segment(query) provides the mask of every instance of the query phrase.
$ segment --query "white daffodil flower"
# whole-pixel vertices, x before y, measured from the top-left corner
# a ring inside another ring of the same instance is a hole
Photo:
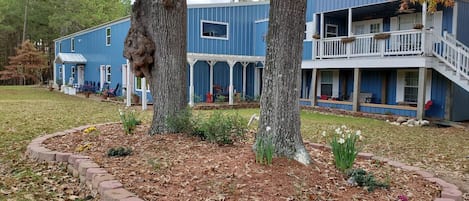
[[[341,144],[345,143],[345,140],[342,138],[341,137],[338,141],[339,144]]]
[[[326,131],[322,131],[322,134],[321,134],[324,138],[326,135]]]

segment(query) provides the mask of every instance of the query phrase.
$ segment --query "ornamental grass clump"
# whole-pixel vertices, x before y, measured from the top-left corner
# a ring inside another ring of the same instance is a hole
[[[138,125],[142,122],[141,121],[137,119],[136,115],[134,110],[126,112],[120,109],[119,110],[119,114],[121,121],[123,125],[124,132],[127,134],[132,134],[137,125]]]
[[[343,125],[335,129],[335,133],[333,134],[329,143],[331,147],[334,158],[335,165],[337,169],[343,172],[352,167],[356,157],[358,153],[358,150],[356,145],[357,141],[362,139],[361,133],[360,129],[355,132]],[[325,137],[327,136],[325,131],[321,134]]]
[[[273,144],[272,140],[269,136],[269,138],[263,138],[259,139],[256,143],[256,162],[261,164],[270,165],[272,164],[273,155],[274,155],[275,148]]]

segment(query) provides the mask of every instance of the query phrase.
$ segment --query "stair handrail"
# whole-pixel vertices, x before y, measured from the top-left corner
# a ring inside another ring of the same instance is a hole
[[[446,32],[443,36],[434,35],[433,38],[434,40],[432,48],[432,51],[435,56],[450,67],[454,69],[458,74],[469,80],[469,49],[465,45],[458,41],[453,37],[449,36]]]
[[[468,53],[469,53],[469,47],[464,44],[458,40],[456,38],[453,34],[449,33],[446,31],[443,32],[444,39],[450,43],[451,43],[457,46],[457,47],[461,47],[462,50]]]

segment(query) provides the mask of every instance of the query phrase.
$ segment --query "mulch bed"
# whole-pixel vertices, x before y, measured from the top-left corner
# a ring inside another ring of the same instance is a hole
[[[399,195],[405,195],[412,200],[432,200],[439,195],[440,189],[437,185],[424,180],[421,176],[389,166],[378,161],[357,159],[355,167],[371,171],[381,182],[390,179],[390,189],[380,189],[370,192],[361,187],[353,187],[348,184],[344,175],[335,169],[332,156],[329,151],[307,148],[314,161],[312,165],[308,166],[301,165],[295,161],[282,158],[275,158],[272,165],[268,166],[257,164],[252,149],[252,140],[231,145],[221,146],[202,141],[198,138],[181,134],[174,134],[150,136],[147,134],[148,126],[139,126],[133,135],[125,135],[120,124],[116,124],[97,127],[98,131],[88,134],[77,132],[64,136],[52,138],[44,142],[49,149],[62,152],[77,153],[89,156],[97,163],[119,179],[126,189],[137,194],[141,198],[145,200],[384,200],[397,201]],[[111,148],[120,146],[133,148],[132,155],[124,157],[107,157],[107,151]],[[77,146],[92,143],[90,149],[80,152],[76,151]]]

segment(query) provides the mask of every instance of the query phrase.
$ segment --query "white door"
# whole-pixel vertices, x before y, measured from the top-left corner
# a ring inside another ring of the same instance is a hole
[[[380,50],[379,45],[379,43],[371,37],[367,37],[365,38],[357,38],[355,42],[353,43],[352,48],[352,54],[361,55],[375,54],[376,53]],[[354,35],[360,35],[365,34],[378,33],[383,31],[382,25],[383,21],[382,19],[372,19],[374,20],[369,20],[353,22],[352,26]]]
[[[84,85],[84,65],[79,65],[77,66],[78,70],[78,77],[77,75],[78,79],[78,85]]]

